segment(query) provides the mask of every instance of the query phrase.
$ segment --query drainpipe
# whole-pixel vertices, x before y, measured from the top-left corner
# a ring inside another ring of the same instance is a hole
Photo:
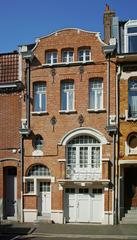
[[[30,129],[30,60],[28,59],[26,59],[26,114],[27,124],[27,128]]]
[[[109,120],[110,116],[110,54],[108,54],[107,59],[107,126],[111,125],[110,124],[110,118]]]
[[[24,206],[23,201],[24,203],[23,198],[23,191],[24,193],[23,188],[24,187],[23,184],[24,168],[24,139],[22,134],[21,136],[21,140],[20,147],[21,151],[20,155],[21,169],[21,222],[24,222],[24,218],[23,209],[23,207],[24,209],[23,204]]]
[[[116,141],[116,161],[115,165],[116,170],[115,181],[115,197],[116,213],[116,224],[118,224],[120,220],[120,199],[119,178],[118,162],[119,160],[119,132],[117,132]],[[121,74],[121,66],[118,66],[118,68],[116,78],[116,123],[118,127],[119,130],[119,81]]]

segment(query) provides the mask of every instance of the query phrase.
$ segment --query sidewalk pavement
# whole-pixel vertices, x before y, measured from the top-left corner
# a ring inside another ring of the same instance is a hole
[[[21,235],[31,235],[29,234],[36,235],[57,236],[59,237],[64,236],[82,237],[99,238],[106,238],[110,237],[122,239],[137,239],[137,225],[126,225],[128,224],[122,225],[112,225],[114,226],[108,225],[102,225],[72,224],[51,224],[42,222],[36,223],[21,223],[12,222],[8,223],[1,223],[0,226],[0,233],[3,234],[13,233]]]

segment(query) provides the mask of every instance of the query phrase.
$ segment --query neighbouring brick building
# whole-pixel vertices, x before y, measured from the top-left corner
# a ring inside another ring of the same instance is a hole
[[[33,221],[41,219],[50,219],[55,222],[59,223],[72,222],[84,222],[112,224],[114,215],[114,168],[115,156],[116,134],[117,129],[115,125],[116,111],[115,91],[116,91],[115,79],[116,69],[115,58],[113,58],[113,52],[115,48],[115,44],[107,45],[101,41],[99,33],[88,32],[80,29],[64,29],[40,38],[39,38],[35,45],[26,45],[20,47],[20,56],[22,56],[22,80],[25,89],[22,95],[22,127],[20,131],[22,138],[22,152],[21,156],[23,164],[23,215],[24,221]]]
[[[20,208],[21,210],[20,202],[21,198],[20,191],[20,155],[19,153],[20,149],[19,138],[20,138],[19,134],[19,130],[21,115],[21,93],[20,95],[21,89],[21,84],[19,80],[18,70],[19,64],[19,58],[17,52],[12,52],[10,53],[0,54],[0,218],[3,219],[7,218],[8,219],[15,219],[20,218]]]
[[[109,21],[109,29],[107,32],[108,35],[106,39],[115,38],[117,41],[117,52],[116,61],[117,65],[116,88],[116,100],[117,104],[116,113],[119,124],[118,125],[119,130],[118,139],[118,152],[117,152],[119,160],[115,162],[116,174],[115,179],[115,201],[117,220],[118,222],[127,223],[136,223],[137,217],[137,151],[137,20],[121,21],[119,19],[115,14],[108,9],[107,13]]]

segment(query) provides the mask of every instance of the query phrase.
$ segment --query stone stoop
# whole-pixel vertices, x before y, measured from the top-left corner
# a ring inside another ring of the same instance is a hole
[[[126,211],[125,215],[120,222],[122,224],[137,224],[137,206],[136,208],[132,207],[131,209],[127,210],[127,213]]]

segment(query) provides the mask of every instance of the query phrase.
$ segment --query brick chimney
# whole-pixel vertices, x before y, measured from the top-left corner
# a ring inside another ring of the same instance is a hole
[[[104,13],[104,19],[103,17],[104,21],[104,42],[108,44],[109,44],[109,41],[111,37],[111,28],[112,18],[115,17],[115,12],[110,10],[110,8],[108,4],[106,4],[106,7]]]

